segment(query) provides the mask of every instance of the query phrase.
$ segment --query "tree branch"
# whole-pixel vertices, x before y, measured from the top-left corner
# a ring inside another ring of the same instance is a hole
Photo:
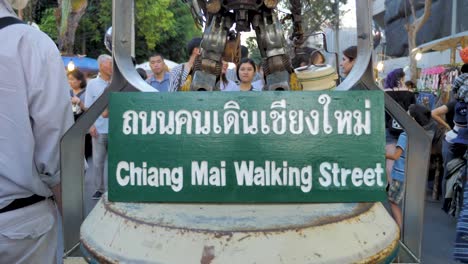
[[[413,21],[416,21],[416,14],[414,4],[414,0],[409,0],[411,12],[413,17]]]
[[[414,21],[415,32],[416,31],[417,33],[422,26],[428,19],[430,16],[431,12],[432,0],[425,0],[424,12],[421,17],[420,17]]]

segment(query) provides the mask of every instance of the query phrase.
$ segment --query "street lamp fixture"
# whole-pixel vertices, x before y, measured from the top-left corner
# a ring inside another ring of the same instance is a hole
[[[69,73],[70,72],[74,70],[75,70],[76,67],[73,61],[71,59],[70,61],[67,65],[67,69]]]
[[[422,56],[422,53],[421,52],[417,52],[415,55],[415,59],[418,61],[421,60]]]
[[[379,61],[376,67],[377,71],[382,72],[384,68],[384,63],[381,61]]]

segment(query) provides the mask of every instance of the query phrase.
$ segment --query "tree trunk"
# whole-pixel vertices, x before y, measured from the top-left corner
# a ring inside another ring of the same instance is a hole
[[[418,78],[417,69],[417,61],[415,58],[415,54],[411,53],[416,47],[416,33],[414,25],[411,25],[407,27],[408,35],[408,48],[409,52],[410,68],[411,80],[413,83],[417,83],[417,76]]]
[[[85,34],[82,34],[82,45],[81,54],[84,54],[82,55],[86,54],[86,38]]]
[[[417,84],[417,62],[415,58],[416,52],[412,52],[416,47],[416,39],[417,33],[430,16],[431,12],[432,0],[425,0],[424,12],[421,16],[417,18],[414,6],[414,0],[409,0],[411,8],[412,18],[413,16],[413,22],[406,25],[406,29],[408,33],[408,53],[410,60],[410,65],[411,81]]]
[[[64,54],[70,55],[74,54],[74,50],[75,34],[81,18],[85,12],[88,3],[87,0],[58,0],[59,2],[60,17],[59,34],[58,42],[59,50]]]

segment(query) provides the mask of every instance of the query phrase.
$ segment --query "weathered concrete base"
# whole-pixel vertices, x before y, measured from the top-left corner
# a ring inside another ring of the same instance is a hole
[[[85,264],[87,263],[84,258],[80,257],[66,257],[68,258],[64,258],[63,263],[66,264]]]
[[[273,205],[253,204],[232,205],[204,204],[157,204],[109,203],[105,195],[86,219],[81,228],[81,240],[85,255],[94,259],[101,263],[213,263],[335,263],[390,263],[395,256],[398,248],[399,229],[391,217],[380,203],[342,204],[278,204]]]

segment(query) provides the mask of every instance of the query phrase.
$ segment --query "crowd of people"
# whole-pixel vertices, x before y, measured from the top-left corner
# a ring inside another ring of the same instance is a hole
[[[446,181],[453,173],[449,168],[455,168],[460,171],[460,166],[456,166],[451,161],[456,160],[459,165],[462,158],[463,170],[466,166],[464,157],[467,143],[460,138],[468,133],[457,133],[467,127],[466,105],[463,101],[465,97],[458,94],[468,92],[468,86],[464,88],[466,76],[466,64],[461,69],[462,74],[454,82],[452,92],[452,100],[432,111],[424,105],[418,104],[415,93],[416,88],[413,82],[405,80],[405,74],[402,68],[398,68],[390,72],[384,80],[382,89],[389,95],[422,127],[433,134],[432,146],[431,151],[440,147],[439,152],[443,154],[443,176],[437,179],[445,180],[439,184],[434,184],[434,188],[442,188],[443,204],[444,210],[452,212],[461,209],[460,197],[453,198],[463,190],[461,186],[455,194],[452,187],[460,182],[452,182],[456,177]],[[403,218],[401,206],[405,193],[405,169],[407,146],[407,135],[402,126],[391,115],[386,114],[385,118],[386,136],[386,148],[388,187],[388,198],[391,212],[397,224],[401,227],[403,226]],[[151,73],[146,79],[147,83],[160,92],[166,92],[187,91],[196,58],[200,55],[200,38],[194,38],[187,44],[187,50],[190,56],[188,61],[177,66],[170,70],[165,66],[163,54],[155,54],[149,57]],[[219,91],[261,91],[265,81],[262,73],[257,72],[259,68],[252,59],[248,58],[248,53],[245,49],[241,59],[234,69],[229,69],[227,61],[223,59],[218,84]],[[296,56],[292,62],[295,68],[307,68],[314,65],[320,67],[326,64],[326,59],[318,50],[311,48],[306,48],[304,53]],[[357,58],[357,46],[351,46],[343,51],[343,58],[340,65],[343,80],[350,73]],[[93,164],[103,164],[102,160],[95,159],[94,155],[98,155],[102,159],[105,154],[93,151]],[[100,185],[93,198],[99,198],[105,188]],[[98,177],[105,178],[102,168],[96,169]],[[72,99],[72,104],[79,104],[80,100],[75,95]],[[102,92],[107,83],[101,83],[98,95]],[[81,90],[73,89],[73,94],[77,95]],[[84,110],[89,106],[85,99]],[[93,137],[93,147],[97,144]],[[96,89],[91,86],[86,89]],[[107,130],[101,133],[107,134]],[[466,218],[468,223],[468,211]],[[101,75],[101,64],[99,62]]]
[[[432,135],[431,157],[440,156],[442,172],[440,177],[435,176],[432,182],[433,198],[441,200],[441,208],[448,214],[454,217],[458,216],[457,227],[457,234],[455,243],[454,258],[459,261],[468,263],[468,228],[468,199],[463,199],[468,193],[468,187],[466,183],[466,167],[468,139],[468,130],[467,126],[468,120],[467,110],[468,94],[468,64],[464,64],[460,69],[460,74],[453,82],[451,86],[451,96],[441,96],[437,107],[431,111],[428,107],[416,100],[413,82],[405,82],[405,74],[402,68],[395,69],[386,76],[384,83],[384,91],[389,95],[422,127]],[[407,135],[403,127],[391,116],[386,113],[386,148],[388,187],[388,197],[392,214],[400,229],[403,225],[403,218],[401,206],[405,193],[405,172],[407,148]],[[438,163],[438,159],[431,158],[431,162]],[[436,170],[436,175],[438,166],[434,166]]]
[[[142,78],[158,92],[174,92],[182,90],[189,90],[191,76],[196,58],[200,55],[201,38],[196,37],[187,43],[187,51],[190,56],[187,62],[179,64],[170,70],[165,63],[163,54],[157,53],[153,54],[148,58],[151,73],[147,74],[143,69],[139,68],[137,70]],[[112,76],[112,57],[104,54],[98,57],[98,75],[94,78],[87,80],[84,75],[78,68],[67,73],[70,90],[71,102],[75,121],[97,100],[109,84]],[[227,58],[223,58],[221,72],[217,86],[220,91],[262,91],[265,83],[262,70],[248,55],[248,50],[245,46],[241,46],[241,58],[236,68],[228,68]],[[92,168],[96,190],[91,198],[99,199],[106,190],[107,175],[106,168],[108,123],[107,112],[104,112],[96,121],[87,134],[85,150],[86,158],[92,157]],[[322,65],[326,62],[324,55],[316,49],[307,48],[305,53],[298,55],[293,62],[293,66]],[[341,66],[345,76],[349,73],[357,55],[356,45],[344,50],[344,58]]]

